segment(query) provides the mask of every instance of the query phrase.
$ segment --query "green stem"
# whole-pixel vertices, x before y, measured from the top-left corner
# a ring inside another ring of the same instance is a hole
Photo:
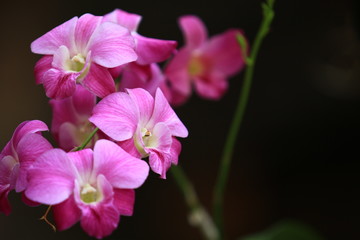
[[[237,108],[231,124],[225,144],[221,161],[218,175],[214,190],[213,212],[216,225],[220,232],[221,239],[224,238],[223,215],[223,204],[225,188],[228,178],[230,166],[239,129],[241,125],[248,101],[252,82],[255,63],[257,55],[264,37],[268,34],[270,26],[274,16],[273,5],[275,0],[267,0],[267,2],[262,4],[263,12],[263,19],[259,30],[255,38],[249,58],[247,58],[247,66],[245,72],[243,84],[239,98]],[[242,46],[242,41],[238,43]]]
[[[87,138],[82,144],[81,146],[75,148],[74,151],[78,151],[84,149],[92,139],[96,133],[99,129],[96,127]]]
[[[210,215],[201,204],[198,199],[197,195],[194,188],[192,184],[189,180],[180,166],[172,166],[170,170],[178,186],[184,195],[185,201],[189,208],[190,213],[189,216],[189,221],[191,225],[198,227],[201,231],[205,239],[212,240],[218,240],[219,234],[217,229]]]

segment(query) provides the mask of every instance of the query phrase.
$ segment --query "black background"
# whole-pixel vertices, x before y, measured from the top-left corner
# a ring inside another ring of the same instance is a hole
[[[359,4],[355,1],[289,0],[275,2],[276,17],[272,28],[261,49],[255,71],[254,82],[246,115],[238,138],[225,199],[225,218],[228,237],[232,239],[263,230],[282,219],[296,219],[310,225],[327,239],[360,239],[359,228],[359,185],[360,85]],[[0,147],[4,146],[19,123],[25,120],[40,119],[50,125],[51,111],[42,87],[34,84],[33,67],[40,56],[30,53],[30,42],[70,18],[89,12],[96,15],[103,15],[117,8],[142,15],[143,19],[138,32],[147,37],[178,40],[181,47],[182,37],[176,21],[179,16],[186,14],[195,14],[203,19],[211,36],[232,28],[241,28],[252,42],[261,20],[260,0],[244,0],[200,1],[194,0],[172,1],[1,1],[0,6],[0,105],[1,113],[0,136]],[[189,138],[181,140],[184,146],[179,162],[193,181],[201,200],[207,208],[211,207],[212,190],[224,142],[240,90],[243,74],[230,78],[230,89],[223,99],[217,102],[202,100],[194,95],[187,104],[176,109],[178,114],[190,131]],[[134,216],[122,218],[118,228],[109,239],[198,239],[202,236],[187,223],[186,206],[170,175],[167,180],[162,180],[152,173],[148,180],[137,192]],[[37,219],[45,212],[45,207],[29,208],[22,203],[18,195],[13,192],[9,195],[13,209],[11,216],[0,215],[0,239],[91,239],[77,225],[64,232],[53,233],[50,227]]]

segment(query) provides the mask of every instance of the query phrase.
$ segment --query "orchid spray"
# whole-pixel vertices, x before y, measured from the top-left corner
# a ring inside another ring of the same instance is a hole
[[[37,84],[42,84],[53,113],[50,129],[44,122],[37,120],[23,122],[16,129],[12,137],[0,154],[0,211],[8,215],[11,211],[8,195],[11,190],[22,194],[23,201],[31,207],[42,204],[50,206],[42,218],[57,230],[66,230],[78,222],[86,234],[99,239],[111,235],[118,226],[121,216],[133,216],[136,191],[146,180],[151,169],[160,179],[166,179],[170,173],[183,193],[189,209],[192,224],[198,227],[206,239],[225,239],[223,221],[223,197],[235,142],[248,100],[256,57],[262,41],[269,31],[274,14],[273,8],[274,0],[267,0],[263,5],[263,22],[251,48],[242,29],[231,29],[213,36],[208,36],[205,23],[198,16],[188,15],[179,18],[179,25],[186,43],[177,50],[177,41],[144,37],[138,33],[138,26],[142,19],[140,15],[117,9],[103,16],[87,14],[69,20],[41,36],[30,44],[32,52],[43,55],[35,65],[35,79]],[[193,90],[203,99],[218,100],[226,93],[229,85],[228,79],[244,69],[245,75],[238,105],[225,145],[214,192],[214,212],[210,215],[201,203],[192,184],[180,166],[179,156],[182,148],[181,141],[189,135],[188,130],[173,108],[190,100]],[[50,130],[57,147],[53,147],[40,133]],[[53,213],[54,225],[46,216],[51,209]]]

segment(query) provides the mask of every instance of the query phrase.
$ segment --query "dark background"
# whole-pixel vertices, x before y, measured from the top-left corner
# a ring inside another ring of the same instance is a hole
[[[261,49],[256,66],[253,86],[247,111],[238,139],[225,200],[225,212],[226,230],[230,239],[264,230],[281,219],[295,219],[310,225],[327,239],[360,239],[359,183],[360,85],[359,4],[355,1],[337,1],[281,0],[276,3],[276,17],[270,34],[266,39]],[[193,0],[171,1],[63,1],[1,1],[0,28],[0,107],[1,111],[0,148],[10,139],[13,131],[19,123],[25,120],[38,119],[50,124],[51,112],[42,87],[34,84],[33,67],[40,56],[30,53],[30,42],[70,18],[89,12],[96,15],[102,15],[118,8],[144,16],[138,32],[144,36],[178,40],[182,46],[182,36],[176,22],[178,17],[185,14],[196,14],[204,20],[212,36],[233,27],[243,29],[252,42],[261,20],[260,0],[244,0],[199,1]],[[217,102],[202,100],[195,96],[185,105],[175,110],[188,128],[191,136],[182,140],[183,146],[180,163],[192,180],[204,205],[210,209],[213,186],[224,142],[241,86],[242,78],[241,74],[230,79],[230,89],[223,99]],[[118,228],[109,239],[197,239],[201,237],[197,230],[188,225],[185,204],[171,176],[165,182],[152,173],[148,180],[137,192],[134,216],[122,218]],[[64,232],[53,233],[50,227],[37,219],[45,212],[45,207],[29,208],[21,202],[18,195],[12,192],[10,198],[13,208],[11,216],[0,215],[0,239],[91,239],[77,225]]]

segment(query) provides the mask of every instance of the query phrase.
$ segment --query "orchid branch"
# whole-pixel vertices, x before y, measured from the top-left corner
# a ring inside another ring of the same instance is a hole
[[[225,144],[217,178],[214,190],[213,212],[217,228],[220,230],[221,238],[224,236],[223,215],[223,204],[225,188],[228,179],[229,171],[236,141],[237,135],[239,131],[247,105],[251,87],[256,58],[262,42],[265,37],[268,33],[274,16],[274,12],[273,7],[275,0],[268,0],[262,4],[263,14],[263,19],[260,27],[253,44],[250,56],[245,58],[247,64],[243,84],[239,98],[237,108],[231,124]],[[246,42],[241,40],[241,36],[237,37],[240,47]]]
[[[75,148],[74,151],[78,151],[84,149],[92,139],[96,133],[96,132],[100,129],[96,127],[90,134],[87,138],[82,144],[82,145]]]
[[[219,233],[210,215],[201,204],[198,199],[197,195],[194,188],[192,184],[189,180],[180,166],[172,166],[170,170],[178,186],[184,195],[185,201],[189,208],[190,212],[189,216],[189,220],[190,224],[194,226],[199,227],[204,237],[209,240],[215,240],[219,239]]]

